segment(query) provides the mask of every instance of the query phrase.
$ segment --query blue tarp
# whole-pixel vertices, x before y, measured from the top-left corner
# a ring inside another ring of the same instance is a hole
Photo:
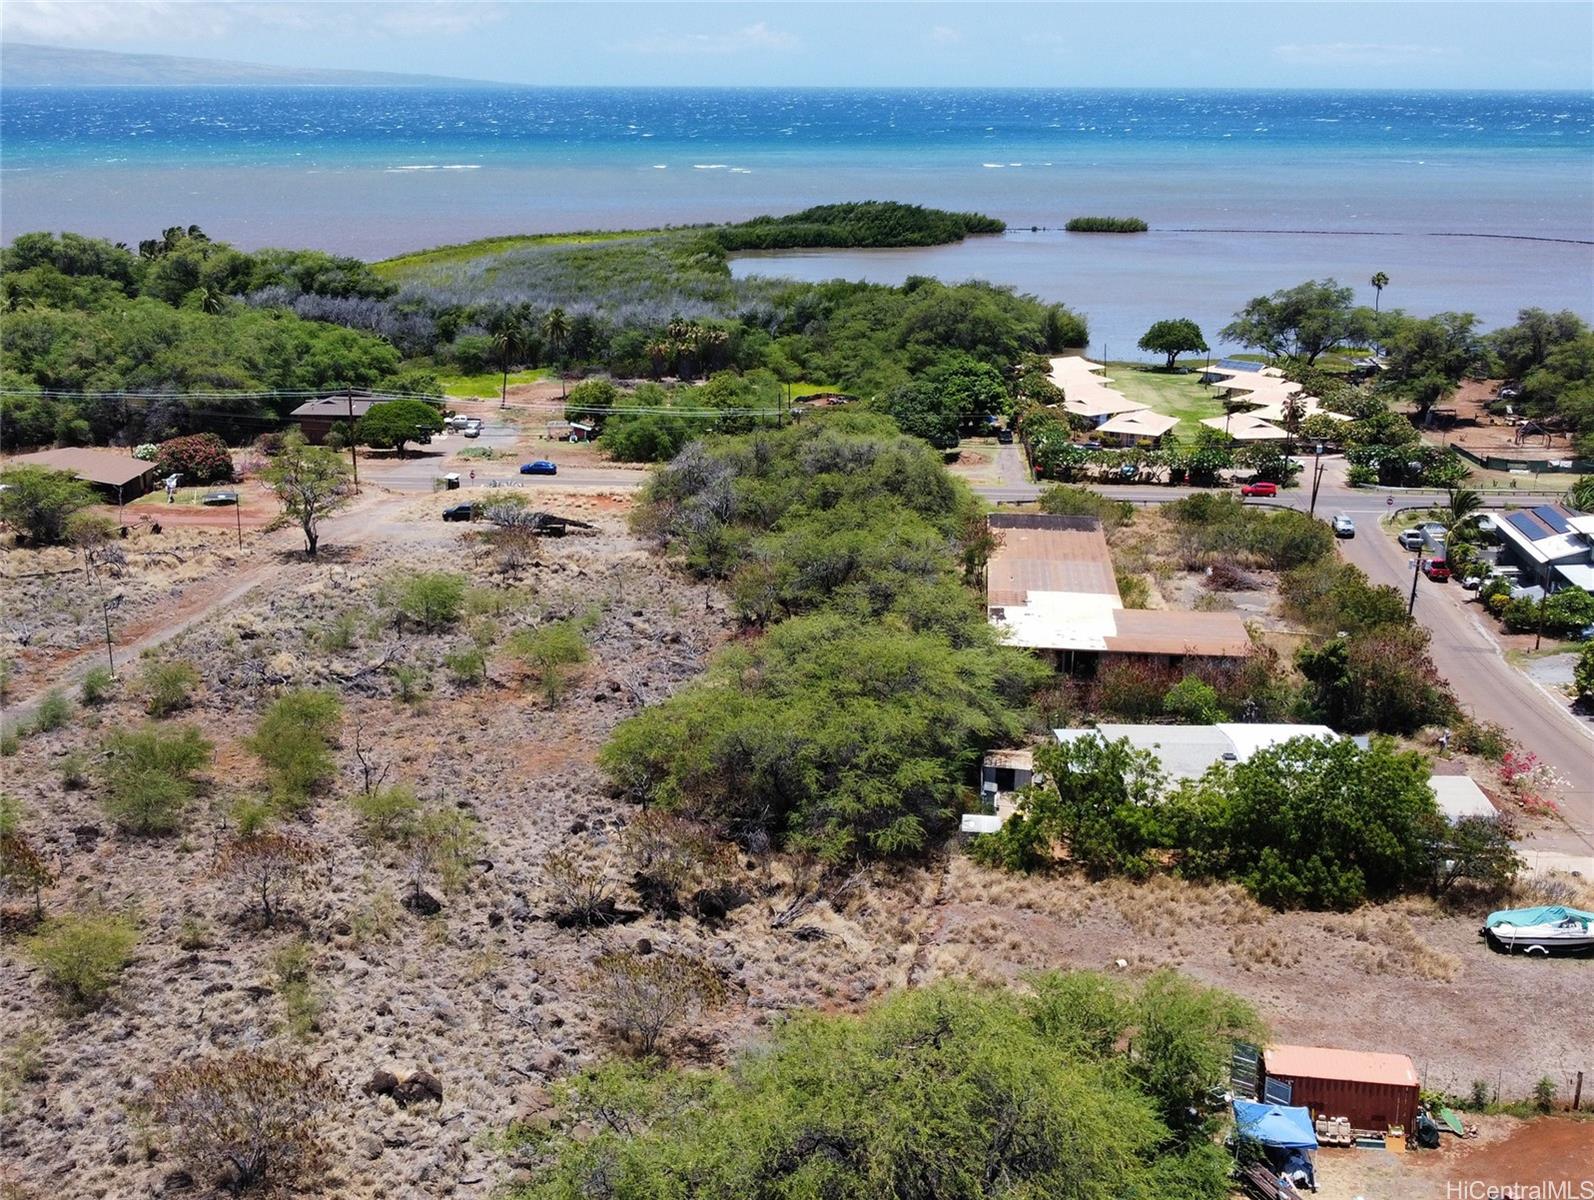
[[[1486,922],[1486,928],[1493,928],[1500,924],[1507,923],[1520,927],[1543,925],[1555,925],[1569,919],[1578,920],[1586,927],[1594,921],[1594,914],[1562,906],[1545,906],[1534,908],[1496,911],[1489,915]]]
[[[1239,1136],[1271,1147],[1316,1149],[1318,1144],[1309,1110],[1303,1107],[1290,1107],[1267,1104],[1236,1098],[1232,1103]]]

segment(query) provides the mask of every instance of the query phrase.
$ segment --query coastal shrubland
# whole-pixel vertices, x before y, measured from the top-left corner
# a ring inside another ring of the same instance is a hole
[[[1211,1139],[1223,1119],[1208,1098],[1226,1077],[1232,1041],[1260,1039],[1261,1023],[1245,1002],[1162,971],[1135,985],[1085,972],[1036,976],[1022,992],[947,983],[897,994],[858,1018],[799,1012],[777,1025],[768,1045],[742,1053],[728,1071],[662,1069],[655,1061],[615,1062],[578,1074],[557,1086],[551,1129],[509,1128],[507,1145],[536,1156],[536,1178],[514,1190],[515,1200],[567,1200],[667,1194],[984,1195],[992,1178],[1026,1194],[1079,1197],[1137,1194],[1214,1199],[1228,1194],[1228,1159]]]
[[[947,475],[931,452],[883,417],[850,414],[812,420],[801,427],[692,444],[653,478],[637,523],[697,574],[726,582],[741,619],[766,631],[760,640],[719,652],[706,678],[623,723],[602,753],[601,764],[625,794],[670,810],[689,810],[738,841],[808,849],[831,861],[919,852],[955,818],[961,807],[961,773],[979,749],[1019,736],[1024,703],[1043,671],[1031,657],[999,645],[960,575],[984,525],[970,495]]]
[[[4,352],[4,447],[159,440],[208,431],[235,443],[273,426],[308,393],[353,385],[426,399],[440,394],[439,375],[470,377],[536,368],[605,372],[621,378],[699,378],[724,371],[786,383],[815,379],[865,397],[908,386],[933,369],[960,371],[966,358],[1003,373],[1023,354],[1083,346],[1088,333],[1079,314],[1000,287],[916,278],[897,288],[839,281],[811,285],[777,278],[732,279],[728,253],[756,247],[929,245],[1002,229],[993,218],[888,203],[830,205],[740,224],[598,236],[504,239],[410,256],[374,267],[313,252],[265,251],[250,256],[209,238],[196,228],[169,230],[138,253],[75,235],[26,234],[3,254],[8,331]],[[704,426],[661,414],[640,414],[610,441],[622,458],[665,458]],[[391,430],[372,444],[397,444]]]

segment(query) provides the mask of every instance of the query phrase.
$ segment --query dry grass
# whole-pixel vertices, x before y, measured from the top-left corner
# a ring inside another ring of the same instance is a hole
[[[1353,916],[1346,931],[1356,941],[1356,957],[1360,968],[1370,973],[1445,982],[1454,981],[1462,966],[1456,956],[1434,949],[1413,927],[1409,915],[1398,907],[1365,910]]]

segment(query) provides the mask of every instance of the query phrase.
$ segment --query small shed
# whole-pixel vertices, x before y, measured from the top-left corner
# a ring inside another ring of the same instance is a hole
[[[1291,1045],[1272,1045],[1262,1055],[1264,1087],[1272,1080],[1290,1085],[1288,1104],[1310,1110],[1314,1118],[1346,1118],[1354,1129],[1381,1132],[1397,1126],[1408,1134],[1414,1129],[1419,1101],[1420,1081],[1411,1059],[1407,1055]]]

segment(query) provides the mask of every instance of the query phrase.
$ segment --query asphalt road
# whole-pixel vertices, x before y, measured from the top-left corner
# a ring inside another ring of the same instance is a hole
[[[1509,730],[1521,747],[1534,753],[1560,777],[1566,836],[1547,835],[1538,839],[1545,849],[1582,856],[1594,855],[1594,724],[1572,713],[1564,699],[1556,698],[1508,662],[1458,583],[1435,583],[1419,577],[1414,617],[1431,632],[1431,654],[1440,673],[1449,681],[1460,703],[1475,719],[1494,722]],[[1377,492],[1347,487],[1340,460],[1325,460],[1325,474],[1315,510],[1322,518],[1345,512],[1356,523],[1357,536],[1337,542],[1341,554],[1364,571],[1372,582],[1394,586],[1409,595],[1415,561],[1378,522],[1394,509],[1440,507],[1447,501],[1443,492]],[[1018,503],[1037,499],[1042,487],[1022,480],[1022,460],[997,456],[1003,482],[974,489],[991,502]],[[1119,486],[1090,484],[1093,490],[1137,503],[1162,503],[1205,489],[1137,485]],[[1298,486],[1260,503],[1306,510],[1311,502],[1309,488]],[[1485,496],[1486,506],[1529,503],[1533,496]]]

